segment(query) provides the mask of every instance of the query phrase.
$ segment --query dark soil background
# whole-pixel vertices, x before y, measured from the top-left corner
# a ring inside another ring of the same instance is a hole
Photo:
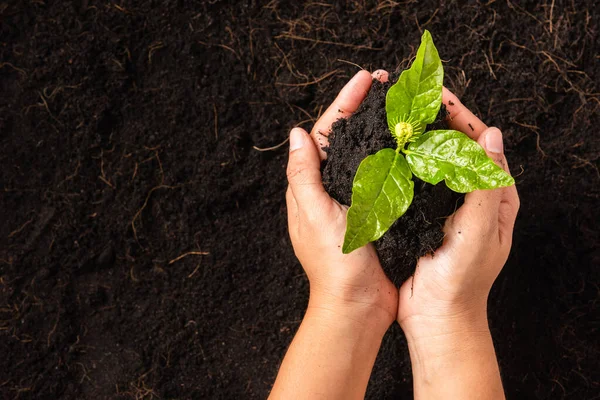
[[[369,69],[407,67],[424,27],[431,31],[445,65],[445,84],[485,121],[504,130],[507,156],[517,180],[522,203],[511,257],[494,287],[490,302],[490,319],[508,398],[592,399],[599,393],[598,296],[599,233],[600,75],[599,41],[600,13],[595,1],[351,1],[338,3],[282,1],[259,2],[117,1],[39,1],[0,2],[0,378],[0,393],[4,399],[199,399],[266,398],[284,353],[302,317],[307,301],[307,282],[293,254],[287,234],[284,199],[287,147],[261,151],[284,141],[295,124],[308,128],[357,69],[345,60]],[[395,324],[385,338],[368,391],[369,399],[411,398],[410,366],[401,330]]]

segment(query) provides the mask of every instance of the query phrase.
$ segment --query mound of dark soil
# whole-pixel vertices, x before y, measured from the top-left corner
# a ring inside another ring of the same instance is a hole
[[[451,215],[457,207],[460,196],[445,188],[443,184],[431,186],[415,177],[415,193],[413,202],[407,211],[375,245],[382,265],[386,273],[398,288],[414,271],[418,258],[428,253],[433,253],[442,243],[444,236],[441,229],[447,216]],[[330,195],[343,204],[350,205],[353,179],[360,162],[366,157],[384,148],[395,148],[396,144],[389,131],[385,111],[385,101],[387,90],[397,80],[398,74],[393,74],[388,82],[383,84],[375,80],[367,97],[356,112],[348,119],[342,119],[333,124],[327,151],[328,157],[323,170],[323,181]],[[444,120],[448,112],[442,104],[437,120],[427,130],[448,128]]]
[[[0,393],[2,399],[264,399],[307,305],[307,282],[288,240],[285,203],[287,146],[263,151],[283,142],[296,123],[307,129],[357,70],[348,60],[370,70],[408,66],[424,27],[431,31],[445,66],[445,84],[487,123],[503,129],[507,154],[522,200],[511,257],[494,287],[489,300],[490,320],[508,398],[588,399],[600,392],[597,310],[599,268],[600,175],[598,171],[600,110],[599,17],[595,1],[360,1],[328,3],[309,1],[120,1],[79,0],[73,1],[11,1],[0,4]],[[366,397],[376,399],[411,398],[412,384],[407,348],[397,324],[385,336]]]

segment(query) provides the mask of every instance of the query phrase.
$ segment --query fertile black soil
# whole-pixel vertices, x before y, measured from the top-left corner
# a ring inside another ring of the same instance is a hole
[[[508,398],[591,399],[600,392],[597,303],[600,253],[599,221],[600,87],[599,15],[595,1],[554,1],[414,2],[362,1],[336,3],[289,1],[256,2],[118,1],[8,1],[0,4],[0,378],[1,399],[265,399],[280,363],[307,305],[308,284],[287,237],[285,194],[286,145],[261,152],[284,141],[297,123],[307,129],[357,69],[349,61],[367,69],[407,67],[424,28],[431,31],[445,66],[445,83],[483,120],[504,130],[507,155],[523,202],[515,230],[512,254],[489,297],[489,317]],[[384,339],[367,394],[371,400],[412,397],[409,357],[401,330],[394,324]],[[432,229],[443,222],[431,217]]]
[[[375,80],[367,97],[356,112],[348,119],[342,119],[333,124],[327,151],[328,157],[323,170],[323,181],[330,195],[343,204],[351,205],[352,183],[360,162],[366,157],[384,148],[395,148],[396,144],[389,131],[385,111],[385,100],[387,91],[400,74],[392,74],[388,82],[382,84]],[[415,195],[410,208],[375,245],[383,268],[392,281],[398,287],[414,272],[418,258],[426,254],[434,252],[442,243],[444,236],[441,229],[446,217],[452,214],[459,204],[460,196],[445,188],[443,184],[434,186],[429,185],[415,177]],[[425,130],[448,128],[445,122],[447,112],[443,104],[435,122]]]

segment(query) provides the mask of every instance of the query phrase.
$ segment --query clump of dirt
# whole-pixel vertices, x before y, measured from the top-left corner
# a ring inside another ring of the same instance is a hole
[[[428,253],[432,253],[442,244],[444,235],[442,229],[446,217],[453,213],[462,197],[448,189],[442,184],[434,186],[426,183],[415,177],[415,193],[413,201],[407,212],[393,224],[389,231],[375,243],[383,268],[394,283],[399,286],[414,272],[418,258]],[[330,195],[343,204],[351,205],[352,184],[355,173],[361,161],[366,157],[384,148],[395,148],[396,145],[388,129],[385,108],[385,101],[387,90],[397,79],[398,74],[393,74],[389,82],[383,83],[375,80],[366,98],[356,112],[349,119],[341,119],[334,123],[329,138],[328,157],[323,170],[323,181]],[[445,120],[447,112],[443,104],[435,121],[426,130],[448,128]]]

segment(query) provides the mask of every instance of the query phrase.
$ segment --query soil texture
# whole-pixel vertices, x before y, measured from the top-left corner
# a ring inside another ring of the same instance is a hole
[[[308,283],[288,241],[285,203],[287,139],[290,128],[299,125],[308,130],[358,69],[405,69],[414,55],[423,29],[429,29],[445,65],[445,85],[485,122],[503,129],[507,155],[522,201],[511,256],[489,295],[489,318],[508,399],[591,399],[600,392],[598,328],[600,140],[596,132],[600,122],[600,15],[596,1],[354,1],[350,2],[127,0],[109,2],[96,0],[2,2],[0,9],[0,399],[264,399],[268,394],[281,360],[303,316],[308,300]],[[395,323],[384,339],[367,392],[368,399],[404,399],[413,397],[410,364],[403,333]],[[377,243],[382,254],[390,247],[426,251],[426,243],[436,242],[448,201],[424,216],[431,224],[431,242]],[[418,200],[446,196],[450,191],[441,185],[420,189]],[[386,261],[388,273],[401,280],[410,270],[396,270]],[[357,160],[372,150],[365,147],[352,152]],[[393,255],[411,263],[416,254]],[[413,203],[412,213],[429,210]],[[335,196],[348,196],[341,186]]]
[[[414,176],[415,192],[413,202],[407,211],[375,244],[382,266],[389,277],[398,287],[414,272],[418,258],[434,251],[441,246],[444,236],[442,229],[446,217],[452,214],[460,204],[461,196],[440,185],[429,185]],[[398,74],[391,74],[389,82],[384,83],[374,80],[368,95],[356,112],[349,119],[341,119],[334,123],[329,138],[329,145],[326,149],[328,155],[323,171],[323,180],[326,188],[331,196],[343,204],[350,205],[353,179],[360,162],[366,157],[384,148],[395,148],[396,144],[389,131],[385,109],[386,90],[397,80]],[[436,121],[427,127],[426,131],[437,129],[448,129],[445,119],[448,114],[443,104]]]

